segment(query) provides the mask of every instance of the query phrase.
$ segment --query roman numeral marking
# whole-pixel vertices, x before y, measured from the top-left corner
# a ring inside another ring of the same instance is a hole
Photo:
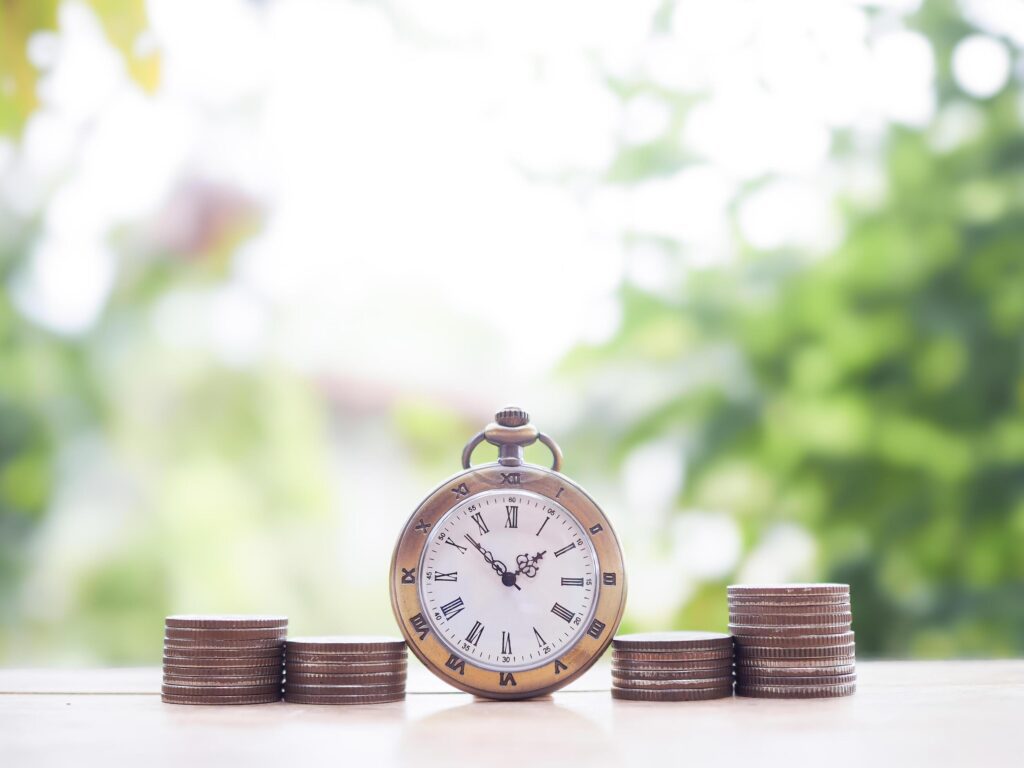
[[[617,574],[614,572],[604,572],[602,577],[602,581],[603,585],[608,586],[615,586],[617,583]]]
[[[516,681],[512,673],[508,673],[500,672],[499,677],[500,686],[513,686],[513,687],[517,685]]]
[[[477,645],[483,633],[484,627],[479,621],[475,621],[473,626],[465,640],[475,646]]]
[[[419,613],[409,619],[409,621],[414,630],[418,635],[420,640],[423,641],[429,632],[429,626],[427,621],[421,613]]]
[[[535,627],[533,627],[533,631],[539,648],[547,643]]]
[[[450,489],[457,497],[463,497],[469,495],[469,490],[467,484],[463,482],[457,486]]]
[[[454,671],[456,671],[461,675],[465,675],[465,661],[454,654],[451,654],[445,664],[446,667]]]
[[[458,571],[449,573],[435,572],[434,578],[435,582],[458,582]]]
[[[446,539],[446,544],[453,546],[459,550],[463,555],[467,551],[467,547],[461,546],[452,539]]]
[[[502,648],[501,653],[504,655],[512,655],[511,639],[511,635],[505,631],[502,631]]]
[[[595,618],[587,632],[588,635],[596,639],[598,639],[605,628],[606,624],[596,619]]]
[[[553,606],[551,610],[552,613],[561,618],[567,622],[571,622],[575,615],[574,613],[556,602]]]
[[[543,520],[542,524],[536,533],[535,536],[539,536],[541,532],[547,523],[550,519],[551,518],[547,517]]]
[[[556,659],[554,663],[555,669],[555,674],[557,675],[561,673],[561,671],[567,670],[568,668],[560,659]]]
[[[415,527],[415,530],[420,531],[423,535],[427,535],[428,531],[432,524],[427,523],[421,518]]]
[[[584,586],[584,581],[583,577],[561,577],[561,586],[577,586],[581,587]]]
[[[482,511],[472,515],[473,521],[478,525],[479,531],[481,535],[485,534],[490,531],[487,525],[482,516]]]
[[[506,521],[505,528],[518,528],[518,505],[506,505]]]
[[[558,499],[564,491],[565,489],[564,487],[560,487],[554,498]]]
[[[593,535],[598,533],[603,530],[603,526],[599,523],[589,528],[589,532]]]
[[[501,473],[501,484],[518,485],[521,483],[521,473],[517,472],[511,473]]]
[[[576,544],[573,542],[560,549],[555,551],[554,554],[557,558],[558,557],[567,552],[575,548]]]
[[[450,620],[465,608],[462,597],[457,597],[457,598],[444,605],[441,606],[441,610],[446,619]]]
[[[416,568],[407,569],[403,567],[401,569],[403,573],[401,579],[401,583],[404,585],[416,584]]]

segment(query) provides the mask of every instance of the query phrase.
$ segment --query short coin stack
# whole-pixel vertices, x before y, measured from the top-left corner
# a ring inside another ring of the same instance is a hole
[[[814,698],[848,696],[856,691],[855,650],[849,587],[845,584],[806,584],[744,585],[728,586],[730,625],[736,644],[736,694],[743,696],[769,698]]]
[[[680,631],[623,635],[613,638],[612,676],[613,680],[612,697],[618,699],[648,701],[688,701],[713,699],[731,696],[733,688],[733,640],[728,634]]]
[[[216,705],[269,703],[280,700],[283,681],[283,653],[287,627],[287,616],[219,615],[176,615],[165,618],[162,699],[166,703]]]
[[[404,699],[407,670],[407,646],[403,640],[389,637],[350,637],[317,637],[288,639],[286,647],[286,679],[284,693],[287,702],[310,704],[366,704],[399,701]]]

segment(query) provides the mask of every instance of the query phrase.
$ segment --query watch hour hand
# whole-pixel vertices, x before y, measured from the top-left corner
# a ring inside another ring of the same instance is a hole
[[[531,578],[535,577],[538,571],[538,562],[546,552],[546,550],[538,553],[532,557],[527,553],[517,556],[516,561],[518,567],[515,575],[521,574]]]

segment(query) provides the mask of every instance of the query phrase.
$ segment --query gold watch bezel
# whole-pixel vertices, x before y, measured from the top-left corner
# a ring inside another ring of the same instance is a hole
[[[427,496],[408,520],[395,547],[390,566],[390,593],[393,610],[401,631],[413,653],[437,676],[458,689],[483,697],[499,699],[521,699],[545,695],[561,688],[579,677],[601,657],[618,628],[624,611],[627,589],[621,546],[609,521],[599,506],[580,486],[560,473],[532,464],[509,466],[493,463],[471,468],[451,476]],[[502,673],[474,665],[471,659],[458,656],[436,636],[419,596],[418,584],[421,556],[436,523],[456,505],[479,493],[494,490],[513,492],[520,490],[531,491],[561,504],[577,519],[594,547],[598,562],[596,600],[589,626],[571,647],[537,668]],[[609,583],[607,574],[614,574],[614,583]],[[415,578],[410,582],[411,569]]]

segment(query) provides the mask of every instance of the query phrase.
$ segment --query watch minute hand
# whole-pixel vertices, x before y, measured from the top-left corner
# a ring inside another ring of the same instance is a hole
[[[499,574],[506,570],[504,564],[494,559],[492,553],[484,548],[469,534],[465,534],[465,538],[481,553],[487,563],[493,567]],[[499,566],[503,570],[498,570]]]
[[[521,587],[515,581],[516,574],[510,573],[503,562],[494,558],[492,553],[481,546],[468,532],[465,537],[482,555],[484,559],[501,578],[504,586],[512,586],[521,591]]]

